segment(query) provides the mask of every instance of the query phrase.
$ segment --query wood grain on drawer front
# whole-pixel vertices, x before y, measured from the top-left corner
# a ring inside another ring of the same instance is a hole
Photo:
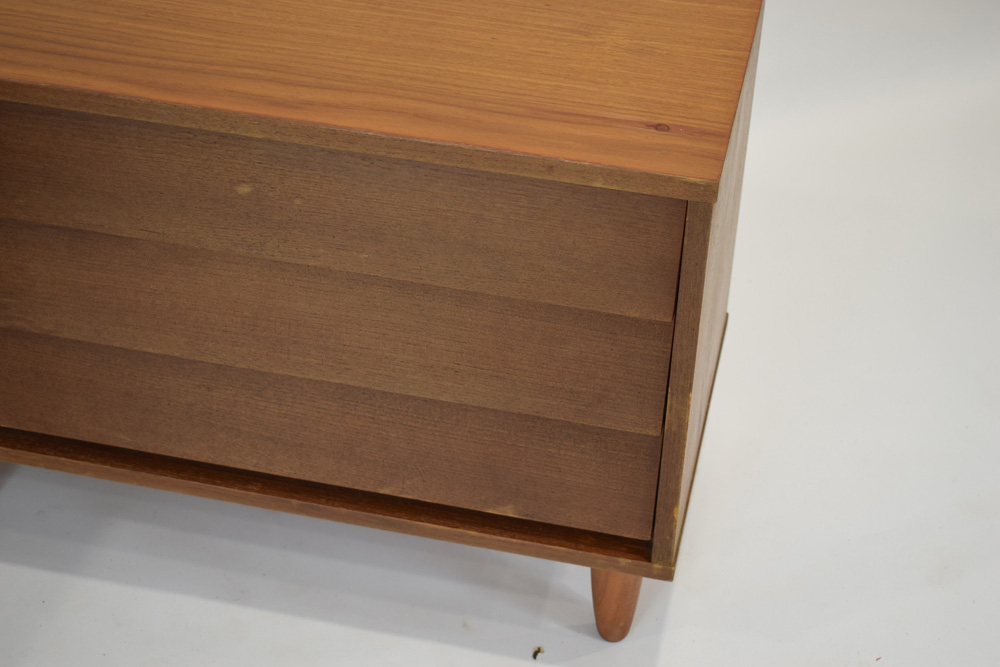
[[[670,340],[683,205],[669,200],[372,158],[187,130],[5,105],[0,160],[0,324],[6,341],[0,425],[13,427],[648,540],[652,523]]]
[[[685,201],[444,167],[0,102],[0,216],[332,268],[370,275],[663,321],[673,319]]]
[[[660,434],[670,332],[668,324],[442,288],[160,243],[0,219],[0,262],[4,267],[0,326],[102,344],[457,403],[653,435]]]
[[[658,438],[344,386],[8,330],[0,328],[0,424],[30,431],[51,433],[143,451],[403,497],[638,538],[648,538],[655,495],[656,468],[648,463],[659,451]]]

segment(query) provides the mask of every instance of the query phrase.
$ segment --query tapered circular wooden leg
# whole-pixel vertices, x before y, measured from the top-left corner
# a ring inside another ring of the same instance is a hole
[[[642,581],[640,576],[596,569],[591,569],[593,602],[596,624],[600,634],[606,641],[617,642],[626,637],[630,629],[636,608]]]

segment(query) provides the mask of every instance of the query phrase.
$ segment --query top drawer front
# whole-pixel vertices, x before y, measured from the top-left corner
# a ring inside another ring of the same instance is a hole
[[[475,172],[459,169],[0,102],[0,200],[4,217],[231,252],[370,275],[660,321],[672,321],[686,202],[609,190]]]

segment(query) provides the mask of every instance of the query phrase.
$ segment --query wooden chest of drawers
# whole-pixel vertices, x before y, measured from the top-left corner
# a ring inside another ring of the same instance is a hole
[[[671,578],[724,326],[760,13],[757,1],[601,3],[352,3],[152,2],[115,0],[92,7],[58,0],[6,3],[0,13],[0,277],[0,458],[8,460],[572,562],[593,568],[598,628],[611,640],[627,633],[641,577]]]

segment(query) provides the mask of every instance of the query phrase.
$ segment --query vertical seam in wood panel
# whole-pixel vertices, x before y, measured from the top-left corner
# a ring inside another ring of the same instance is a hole
[[[677,327],[685,322],[700,322],[704,296],[708,248],[711,232],[711,219],[714,204],[700,203],[695,207],[689,204],[685,224],[685,235],[682,250],[681,272],[678,286],[677,311],[681,310],[682,293],[690,293],[691,312],[675,318],[675,335],[671,351],[671,375],[669,379],[665,409],[668,418],[670,414],[671,388],[676,399],[685,393],[680,384],[687,384],[688,402],[675,419],[678,431],[668,444],[669,425],[665,418],[663,440],[661,448],[661,479],[664,475],[675,476],[676,480],[662,478],[663,484],[657,491],[669,492],[670,498],[660,497],[661,502],[674,502],[673,493],[679,498],[688,431],[691,408],[690,395],[694,388],[695,362],[698,346],[698,326],[690,334],[694,337],[688,341],[683,334],[677,336]],[[676,552],[675,535],[679,517],[669,515],[668,508],[657,505],[654,512],[654,526],[665,519],[670,525],[653,531],[652,557],[654,562],[672,562]],[[677,353],[691,359],[689,369],[677,367],[674,363],[674,357]],[[681,467],[676,471],[664,469],[670,459]],[[692,218],[706,218],[703,222],[707,227],[703,230],[697,227]],[[667,450],[667,446],[680,446],[679,458]],[[705,238],[695,238],[703,233]],[[680,507],[674,504],[675,511]]]
[[[726,331],[728,324],[728,311],[724,320],[721,338],[708,394],[708,398],[700,426],[698,445],[695,451],[692,472],[692,482],[688,487],[686,496],[684,500],[684,516],[677,516],[677,525],[683,525],[686,519],[686,513],[690,506],[690,499],[694,487],[693,480],[697,473],[698,464],[705,433],[705,429],[714,393],[714,388],[721,359],[721,354],[724,343]],[[683,537],[683,530],[676,534],[673,548],[674,558],[670,559],[672,564],[675,560]],[[688,453],[685,448],[685,458]],[[654,513],[654,524],[655,522],[655,511]],[[678,505],[680,506],[680,497]]]
[[[661,445],[659,452],[659,462],[657,474],[653,508],[653,519],[650,531],[650,555],[652,558],[653,548],[653,541],[656,534],[657,514],[656,509],[660,500],[661,478],[663,474],[664,463],[663,459],[664,437],[666,429],[667,401],[669,396],[670,376],[674,354],[675,335],[679,298],[681,268],[684,261],[684,246],[683,242],[687,229],[688,210],[691,202],[686,202],[682,225],[681,244],[679,252],[680,256],[677,266],[677,274],[674,281],[674,302],[671,325],[671,351],[667,361],[666,381],[663,394],[663,414],[660,431]]]

